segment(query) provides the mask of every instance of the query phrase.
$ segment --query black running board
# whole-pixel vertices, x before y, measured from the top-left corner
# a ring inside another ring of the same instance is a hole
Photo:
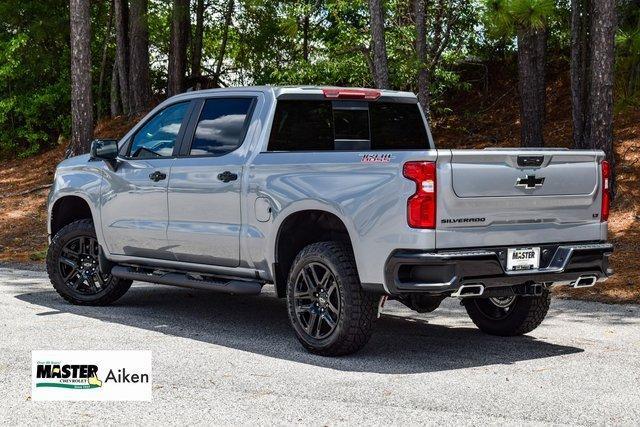
[[[263,283],[251,281],[236,280],[215,278],[197,273],[169,272],[144,268],[121,266],[114,266],[111,271],[112,275],[119,278],[125,279],[191,288],[234,294],[254,295],[260,293]]]

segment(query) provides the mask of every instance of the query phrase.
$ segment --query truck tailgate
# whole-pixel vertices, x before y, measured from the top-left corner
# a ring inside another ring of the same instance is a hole
[[[436,248],[465,248],[495,246],[509,246],[539,243],[597,241],[606,239],[606,223],[600,222],[601,196],[601,175],[599,163],[605,157],[601,151],[549,149],[528,150],[516,149],[510,150],[495,149],[491,150],[438,150],[438,189],[436,243]]]

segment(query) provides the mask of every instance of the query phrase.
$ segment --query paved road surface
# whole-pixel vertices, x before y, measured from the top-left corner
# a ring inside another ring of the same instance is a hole
[[[70,306],[54,293],[43,273],[0,267],[0,396],[0,422],[10,424],[95,423],[224,424],[309,424],[316,425],[389,424],[594,424],[638,424],[640,420],[640,307],[554,300],[548,320],[529,336],[514,338],[489,337],[478,332],[454,300],[432,313],[421,316],[393,303],[388,305],[367,348],[352,357],[330,359],[305,354],[288,328],[284,302],[275,298],[271,288],[258,297],[239,297],[167,287],[136,284],[115,306],[95,308]],[[32,349],[145,349],[153,351],[154,395],[153,402],[34,402],[30,400],[30,362]]]

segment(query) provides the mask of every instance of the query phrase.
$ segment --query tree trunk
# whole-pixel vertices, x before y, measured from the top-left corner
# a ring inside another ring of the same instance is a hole
[[[235,5],[234,0],[229,0],[228,6],[225,15],[225,25],[221,43],[220,49],[216,63],[215,71],[214,76],[214,83],[218,88],[220,85],[220,77],[222,70],[222,66],[226,52],[226,48],[228,40],[228,35],[232,22],[233,14]]]
[[[546,86],[545,72],[546,68],[546,45],[547,33],[545,29],[535,29],[520,27],[518,31],[518,61],[520,101],[521,143],[523,147],[544,147],[543,128],[545,116]]]
[[[372,76],[375,75],[375,71],[372,57],[370,48],[365,46],[360,46],[358,49],[363,55],[369,71]]]
[[[111,79],[110,102],[110,111],[111,117],[115,117],[123,114],[122,113],[119,89],[119,85],[118,78],[119,80],[117,62],[114,62],[112,69]]]
[[[197,0],[196,9],[196,20],[195,31],[192,39],[191,72],[194,82],[198,82],[201,73],[203,46],[204,18],[205,7],[204,0]]]
[[[588,0],[571,0],[571,82],[572,104],[573,138],[575,148],[586,148],[588,145],[585,139],[585,128],[586,122],[585,118],[588,99],[589,70],[588,61],[589,56],[588,54],[589,36],[588,32],[589,14]]]
[[[426,64],[427,49],[426,42],[426,21],[425,0],[415,0],[414,5],[416,32],[415,48],[419,65],[417,80],[418,82],[418,99],[426,116],[430,116],[429,71]]]
[[[389,89],[389,83],[387,57],[384,30],[384,12],[382,2],[384,0],[369,0],[369,5],[371,25],[372,44],[374,72],[374,81],[377,88],[384,89]]]
[[[616,7],[615,0],[598,0],[592,2],[590,33],[591,39],[589,67],[590,71],[589,82],[589,94],[591,99],[588,109],[588,134],[587,139],[591,148],[603,150],[612,167],[612,177],[615,177],[613,170],[615,163],[613,148],[613,108],[614,58],[616,23]],[[616,189],[612,179],[611,186],[612,192]]]
[[[168,76],[168,96],[172,96],[184,92],[185,88],[186,59],[189,31],[189,0],[173,0],[170,48],[169,53]]]
[[[307,13],[303,18],[303,23],[302,27],[303,31],[303,57],[304,61],[309,62],[309,36],[310,22],[310,18]]]
[[[129,115],[131,100],[129,85],[129,48],[128,25],[128,5],[126,0],[114,0],[114,5],[116,29],[116,58],[118,70],[120,97],[124,113]]]
[[[91,43],[90,20],[90,2],[83,0],[70,0],[70,35],[71,57],[71,92],[72,136],[67,155],[72,156],[88,152],[93,132],[93,108],[91,74]]]
[[[102,100],[103,102],[103,92],[104,84],[107,62],[107,54],[108,50],[109,42],[111,38],[111,33],[113,21],[113,0],[110,3],[107,29],[105,35],[100,70],[98,87],[97,96],[97,119],[99,120],[103,115]]]
[[[149,41],[148,18],[148,0],[131,0],[130,13],[130,62],[129,83],[131,95],[130,115],[143,113],[148,109],[151,96],[151,92],[149,70]]]

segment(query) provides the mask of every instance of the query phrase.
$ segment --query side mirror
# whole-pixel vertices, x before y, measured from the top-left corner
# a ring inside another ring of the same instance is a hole
[[[91,145],[90,154],[91,159],[103,160],[107,163],[114,169],[116,169],[118,162],[117,160],[118,152],[117,140],[97,139],[92,141]]]

